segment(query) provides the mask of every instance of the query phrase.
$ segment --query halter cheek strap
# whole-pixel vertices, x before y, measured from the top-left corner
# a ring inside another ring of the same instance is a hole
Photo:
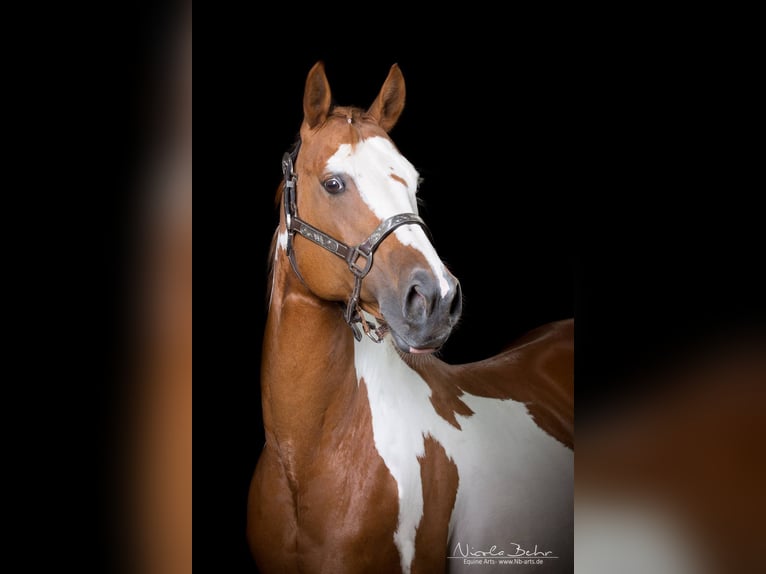
[[[376,342],[381,342],[386,333],[385,326],[376,326],[367,322],[362,315],[360,304],[362,281],[372,269],[374,254],[379,245],[398,227],[409,224],[416,224],[428,230],[423,220],[416,213],[403,213],[392,216],[384,220],[363,242],[356,246],[349,246],[316,228],[298,217],[296,196],[297,186],[297,176],[294,170],[294,164],[299,148],[298,144],[292,153],[285,153],[282,160],[282,167],[284,178],[284,209],[287,234],[287,253],[292,267],[298,277],[305,283],[298,269],[294,254],[293,237],[297,234],[311,241],[344,260],[355,278],[354,286],[344,312],[344,318],[351,328],[357,341],[361,340],[363,333]]]

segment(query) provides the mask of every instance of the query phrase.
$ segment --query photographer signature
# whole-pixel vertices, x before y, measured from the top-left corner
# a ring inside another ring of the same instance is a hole
[[[503,548],[494,545],[484,550],[471,547],[459,541],[454,548],[453,553],[451,557],[455,558],[484,557],[514,557],[559,558],[553,555],[553,551],[545,551],[539,550],[536,543],[533,550],[526,549],[519,544],[514,542],[509,542],[509,549]]]

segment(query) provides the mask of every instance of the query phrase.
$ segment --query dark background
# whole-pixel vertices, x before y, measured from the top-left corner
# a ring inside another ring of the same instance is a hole
[[[246,490],[263,441],[260,417],[258,374],[264,320],[267,252],[278,219],[273,199],[280,179],[280,156],[295,139],[302,116],[302,94],[306,73],[317,60],[323,59],[336,102],[367,107],[376,95],[392,63],[399,63],[407,83],[407,105],[391,138],[423,175],[421,213],[432,230],[436,249],[462,283],[465,296],[464,319],[442,352],[445,361],[464,362],[492,355],[526,331],[545,322],[576,315],[576,410],[578,422],[604,411],[613,400],[647,391],[651,374],[682,356],[699,352],[707,342],[749,331],[763,325],[762,225],[751,199],[754,189],[747,173],[756,153],[741,137],[748,119],[749,78],[700,44],[693,50],[657,43],[551,46],[543,39],[534,42],[460,41],[457,37],[435,43],[414,39],[375,51],[325,41],[309,46],[263,46],[255,40],[237,43],[233,62],[218,62],[212,82],[215,99],[224,103],[200,121],[215,132],[196,138],[206,179],[208,152],[216,158],[213,181],[197,182],[198,278],[202,276],[195,319],[203,366],[195,382],[195,539],[204,554],[236,563],[229,571],[252,571],[244,539]],[[208,366],[210,343],[216,352]]]

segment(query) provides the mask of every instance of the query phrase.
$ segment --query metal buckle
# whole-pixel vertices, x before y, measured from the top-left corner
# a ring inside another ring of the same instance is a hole
[[[386,333],[385,329],[381,332],[380,327],[373,326],[371,329],[369,322],[363,320],[362,326],[366,335],[375,343],[381,343]]]
[[[293,159],[290,152],[283,153],[282,164],[282,168],[284,180],[284,187],[283,191],[284,199],[284,208],[287,232],[292,233],[292,220],[295,215],[296,208],[295,195],[297,177],[294,171]]]
[[[368,274],[371,268],[373,260],[373,252],[367,253],[361,250],[360,250],[358,246],[352,249],[349,253],[347,260],[348,265],[351,272],[358,277],[363,278]],[[359,259],[363,259],[365,263],[363,267],[358,264]]]
[[[361,328],[359,323],[348,323],[353,333],[354,337],[357,342],[361,341],[363,336],[363,332]]]
[[[351,328],[356,340],[361,342],[363,334],[375,343],[381,343],[387,333],[388,329],[384,326],[376,325],[366,320],[360,306],[357,303],[353,308],[356,312],[351,316],[346,316],[347,323]],[[347,306],[347,309],[352,308]]]
[[[282,160],[282,169],[283,175],[286,180],[291,179],[294,174],[293,163],[292,155],[288,152],[284,152]]]

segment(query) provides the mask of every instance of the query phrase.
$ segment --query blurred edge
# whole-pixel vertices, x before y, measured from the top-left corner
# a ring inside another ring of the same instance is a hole
[[[135,368],[129,369],[123,407],[129,430],[123,439],[127,446],[127,471],[121,485],[123,505],[119,518],[117,560],[125,568],[148,574],[183,574],[192,572],[192,140],[192,63],[191,4],[181,3],[180,9],[169,17],[165,37],[161,38],[150,63],[153,82],[150,107],[152,138],[139,168],[140,204],[131,235],[134,239],[132,261],[136,268],[136,284],[131,286],[127,307],[136,311],[129,328],[130,354],[136,358]]]
[[[763,517],[766,512],[764,446],[766,430],[766,336],[756,328],[729,329],[694,346],[653,371],[654,380],[640,380],[631,384],[640,386],[643,381],[646,390],[623,395],[577,427],[575,523],[576,572],[595,574],[618,571],[625,573],[709,574],[763,571],[762,542],[766,533]]]

